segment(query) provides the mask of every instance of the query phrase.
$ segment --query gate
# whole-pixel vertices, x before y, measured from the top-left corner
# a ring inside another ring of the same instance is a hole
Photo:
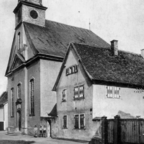
[[[116,115],[114,119],[109,119],[107,120],[105,116],[102,120],[102,129],[106,131],[102,131],[102,140],[104,144],[137,144],[144,144],[144,119],[120,119],[120,117]]]

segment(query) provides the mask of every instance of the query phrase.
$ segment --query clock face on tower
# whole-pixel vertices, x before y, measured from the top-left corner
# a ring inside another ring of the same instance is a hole
[[[38,14],[37,11],[33,10],[30,11],[30,15],[33,19],[37,19],[38,18]]]

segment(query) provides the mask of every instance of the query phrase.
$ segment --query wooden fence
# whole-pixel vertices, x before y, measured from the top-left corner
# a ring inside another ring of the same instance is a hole
[[[100,143],[103,144],[144,144],[144,119],[120,119],[120,117],[116,115],[114,119],[108,119],[105,117],[102,118],[102,127],[101,125],[102,133],[102,137],[101,142],[95,140],[94,144]]]

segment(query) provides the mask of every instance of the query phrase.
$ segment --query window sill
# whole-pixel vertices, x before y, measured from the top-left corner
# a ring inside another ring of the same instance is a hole
[[[84,100],[86,98],[82,97],[80,98],[74,98],[74,101],[79,100]]]
[[[64,128],[64,127],[61,129],[67,129],[69,128]]]
[[[74,130],[86,130],[86,128],[74,128]]]
[[[29,117],[34,117],[36,115],[29,115]]]
[[[66,100],[62,100],[62,102],[66,102]]]

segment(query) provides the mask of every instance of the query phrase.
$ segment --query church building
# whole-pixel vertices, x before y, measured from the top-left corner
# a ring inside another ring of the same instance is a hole
[[[42,0],[18,0],[17,6],[14,10],[15,18],[15,31],[10,54],[8,64],[5,75],[8,79],[8,128],[10,132],[19,132],[32,135],[35,124],[39,129],[40,125],[44,125],[48,128],[51,124],[51,119],[52,117],[48,115],[52,110],[56,103],[56,92],[52,91],[55,82],[61,66],[64,57],[67,51],[69,44],[73,42],[80,43],[88,44],[99,47],[109,47],[109,44],[103,40],[91,31],[86,29],[70,26],[56,22],[51,21],[45,19],[47,7],[43,6]]]

